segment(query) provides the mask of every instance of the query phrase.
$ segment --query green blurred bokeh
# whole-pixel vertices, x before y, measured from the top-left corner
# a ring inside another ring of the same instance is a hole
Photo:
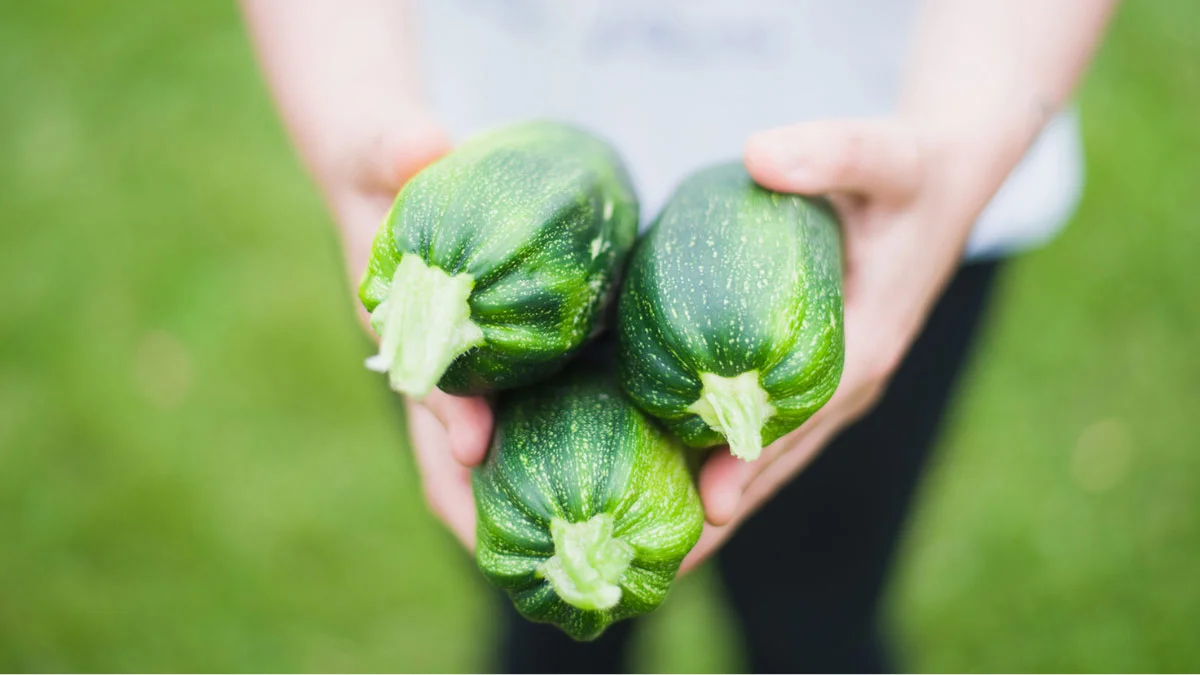
[[[466,558],[425,512],[394,397],[360,364],[369,346],[356,325],[329,220],[281,132],[232,5],[122,0],[108,3],[4,3],[0,20],[0,670],[454,670],[486,668],[496,634],[495,599]],[[1200,670],[1200,343],[1200,2],[1127,2],[1080,95],[1089,157],[1086,201],[1068,232],[1051,246],[1014,263],[922,498],[892,591],[888,614],[909,667],[924,670]],[[702,572],[683,582],[637,646],[639,668],[658,670],[739,669],[736,625],[725,615],[710,576]]]

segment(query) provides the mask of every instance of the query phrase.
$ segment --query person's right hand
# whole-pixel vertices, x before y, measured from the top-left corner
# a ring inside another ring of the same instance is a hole
[[[355,291],[367,264],[373,238],[403,184],[428,164],[445,154],[451,147],[448,137],[436,124],[421,118],[393,134],[364,139],[363,147],[351,150],[330,172],[318,175],[339,225],[352,286]],[[436,389],[421,401],[406,399],[409,433],[426,500],[434,514],[442,520],[470,551],[475,547],[475,512],[469,469],[483,461],[491,437],[492,413],[484,398],[452,396]],[[365,310],[360,305],[358,314],[362,323],[372,335]]]

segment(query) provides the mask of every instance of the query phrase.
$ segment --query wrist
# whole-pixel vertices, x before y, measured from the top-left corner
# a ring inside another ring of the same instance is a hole
[[[917,122],[911,114],[907,116],[924,158],[926,193],[935,197],[939,220],[958,223],[969,229],[1021,159],[1054,111],[1049,107],[1039,107],[1032,111],[1010,111],[952,119],[929,117]]]

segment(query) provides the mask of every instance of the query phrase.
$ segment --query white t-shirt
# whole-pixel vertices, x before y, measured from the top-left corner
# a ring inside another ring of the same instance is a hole
[[[482,0],[424,0],[418,11],[425,83],[435,112],[457,139],[499,125],[535,118],[561,119],[588,128],[612,142],[626,161],[642,202],[643,225],[647,225],[677,184],[688,174],[709,164],[739,159],[746,138],[754,131],[819,118],[877,116],[894,110],[916,6],[911,0]],[[1074,211],[1082,185],[1081,143],[1074,110],[1053,119],[986,209],[972,233],[967,257],[992,257],[1038,245],[1055,235]]]

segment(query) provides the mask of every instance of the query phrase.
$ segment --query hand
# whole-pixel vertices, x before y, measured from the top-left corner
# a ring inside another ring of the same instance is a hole
[[[352,284],[355,289],[366,266],[373,237],[403,184],[425,166],[450,150],[450,142],[437,126],[422,118],[406,122],[401,133],[365,138],[361,148],[353,149],[328,172],[317,172],[339,223]],[[471,551],[474,547],[475,529],[475,511],[469,469],[484,460],[491,434],[492,413],[484,399],[452,396],[435,389],[422,401],[406,400],[410,438],[427,502],[432,510]],[[369,331],[368,314],[359,306],[359,319]]]
[[[746,463],[721,450],[705,461],[698,479],[707,522],[701,538],[682,566],[687,571],[712,554],[744,521],[805,466],[834,435],[868,411],[878,399],[959,262],[970,228],[983,204],[955,198],[943,178],[971,168],[945,161],[923,144],[902,120],[830,121],[802,124],[758,133],[748,140],[743,161],[756,182],[772,190],[810,195],[829,194],[843,225],[846,357],[843,375],[835,396],[802,427],[767,447],[757,461]]]
[[[471,468],[485,460],[493,421],[492,411],[484,399],[452,396],[437,389],[419,403],[409,397],[406,402],[410,438],[416,461],[420,471],[425,498],[432,512],[443,521],[469,551],[474,551],[475,537],[475,508],[471,480]]]

